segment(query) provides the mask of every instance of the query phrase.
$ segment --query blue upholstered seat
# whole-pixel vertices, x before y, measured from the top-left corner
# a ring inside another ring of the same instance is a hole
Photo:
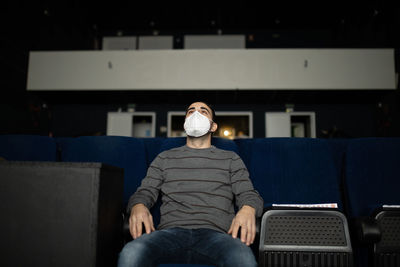
[[[50,137],[45,136],[29,135],[0,135],[0,157],[6,160],[23,161],[57,161],[56,143],[54,139]]]
[[[345,166],[345,176],[346,196],[349,216],[352,221],[362,218],[368,217],[375,221],[375,211],[382,210],[382,205],[400,205],[400,195],[399,191],[400,185],[400,159],[399,155],[400,147],[400,138],[364,138],[352,140],[347,147]],[[373,243],[370,244],[370,249],[366,249],[365,245],[360,246],[356,241],[356,246],[354,250],[355,254],[356,265],[360,267],[368,266],[372,266],[373,261],[378,261],[382,260],[384,263],[375,263],[381,266],[398,266],[400,260],[392,265],[385,265],[391,262],[390,258],[395,257],[399,258],[400,252],[394,245],[390,250],[378,248],[372,249]],[[396,240],[395,235],[390,234],[391,229],[398,233],[399,225],[381,225],[382,217],[380,216],[375,222],[379,225],[380,233],[387,233],[382,235],[381,241],[375,243],[375,247],[388,246],[387,239]],[[361,224],[355,224],[353,231],[356,233],[361,233]],[[391,217],[398,221],[399,208],[396,217]],[[373,250],[376,254],[370,254]]]
[[[123,203],[126,205],[130,197],[136,190],[147,171],[147,165],[145,149],[143,140],[129,137],[103,136],[91,136],[89,137],[63,138],[58,141],[61,154],[61,160],[67,162],[100,162],[119,167],[124,169],[124,186]]]
[[[365,138],[363,139],[355,139],[350,142],[347,148],[346,157],[346,168],[345,179],[347,188],[349,204],[349,213],[351,217],[369,216],[376,208],[380,207],[384,204],[391,205],[400,205],[400,195],[399,191],[400,185],[400,138]]]
[[[341,208],[342,204],[339,187],[339,172],[333,160],[333,156],[330,148],[326,140],[301,138],[267,138],[265,139],[254,139],[251,145],[251,150],[248,166],[251,178],[255,187],[260,193],[264,200],[266,206],[273,204],[300,204],[323,203],[337,203]]]

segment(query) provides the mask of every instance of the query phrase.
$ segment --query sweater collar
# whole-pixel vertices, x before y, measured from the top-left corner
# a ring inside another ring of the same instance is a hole
[[[193,148],[189,147],[186,145],[182,146],[183,150],[194,152],[201,152],[214,151],[216,149],[215,146],[211,145],[210,147],[206,148]]]

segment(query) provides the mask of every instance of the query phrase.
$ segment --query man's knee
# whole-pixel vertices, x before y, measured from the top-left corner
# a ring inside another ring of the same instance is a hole
[[[223,262],[222,266],[231,266],[252,267],[256,267],[257,263],[254,255],[252,251],[249,247],[242,243],[240,245],[240,241],[235,243],[237,244],[224,251],[223,258]]]
[[[121,267],[125,267],[130,266],[128,267],[145,266],[151,266],[151,259],[152,259],[151,255],[148,255],[149,251],[149,249],[145,242],[140,242],[140,240],[137,240],[133,241],[129,242],[131,243],[126,244],[120,253],[119,256],[118,266]]]

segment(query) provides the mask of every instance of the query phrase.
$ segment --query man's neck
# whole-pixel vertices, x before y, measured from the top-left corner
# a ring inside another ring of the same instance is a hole
[[[200,137],[189,137],[188,135],[186,145],[191,148],[199,149],[210,148],[211,146],[211,134],[207,134],[207,135]]]

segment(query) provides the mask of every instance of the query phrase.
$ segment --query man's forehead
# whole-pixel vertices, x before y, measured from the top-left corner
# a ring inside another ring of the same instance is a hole
[[[205,110],[210,111],[210,109],[206,104],[199,102],[191,104],[187,110],[197,109],[196,108],[196,107],[202,109],[207,109]]]

